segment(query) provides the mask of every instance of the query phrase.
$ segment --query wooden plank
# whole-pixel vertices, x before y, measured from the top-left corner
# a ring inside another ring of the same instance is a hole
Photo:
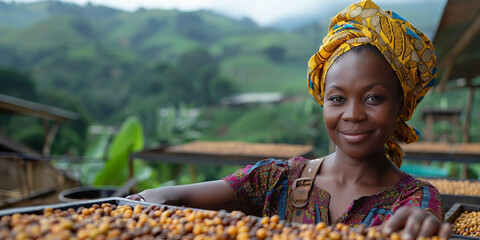
[[[454,56],[448,55],[446,55],[445,60],[441,63],[444,63],[445,67],[445,71],[444,71],[440,80],[436,88],[436,91],[439,93],[445,92],[444,91],[446,87],[448,79],[449,81],[450,76],[453,66],[453,60]],[[439,64],[439,68],[444,67]]]
[[[228,155],[231,156],[245,156],[264,157],[268,158],[272,157],[277,158],[290,158],[295,156],[299,156],[307,154],[314,150],[312,145],[275,144],[263,143],[253,143],[230,141],[219,142],[199,141],[192,142],[167,148],[165,151],[171,153],[205,154],[208,154],[224,156]]]
[[[405,158],[410,159],[424,160],[433,161],[448,161],[453,162],[476,163],[480,163],[480,143],[456,143],[454,144],[438,142],[416,142],[408,144],[400,144],[400,145],[405,153]]]

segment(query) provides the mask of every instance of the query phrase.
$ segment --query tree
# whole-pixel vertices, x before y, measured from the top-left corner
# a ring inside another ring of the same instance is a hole
[[[281,62],[284,60],[286,52],[285,48],[280,46],[270,46],[264,50],[264,52],[268,59],[274,62]]]
[[[7,68],[0,67],[0,93],[3,94],[21,98],[31,100],[36,100],[35,84],[30,77],[16,70]]]

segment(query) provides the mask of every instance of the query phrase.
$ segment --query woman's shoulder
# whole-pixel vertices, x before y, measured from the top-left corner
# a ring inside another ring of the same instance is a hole
[[[399,186],[401,188],[405,191],[407,192],[418,191],[428,191],[432,193],[439,194],[439,192],[436,187],[426,180],[421,178],[417,178],[405,172],[403,172],[401,178]]]
[[[261,160],[256,163],[257,164],[247,166],[243,169],[245,174],[248,174],[254,171],[260,171],[260,172],[276,170],[274,171],[287,171],[291,169],[303,168],[303,167],[308,160],[308,159],[301,157],[292,157],[294,158],[286,159],[282,159],[270,158]]]

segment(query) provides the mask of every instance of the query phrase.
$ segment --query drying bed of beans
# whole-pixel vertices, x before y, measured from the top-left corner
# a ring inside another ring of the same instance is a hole
[[[260,218],[246,215],[237,211],[232,212],[199,210],[161,206],[125,205],[117,205],[110,203],[102,203],[94,204],[89,207],[69,208],[64,210],[47,207],[43,209],[43,213],[34,214],[28,213],[16,213],[9,215],[5,215],[0,218],[0,239],[90,239],[94,240],[113,239],[146,239],[176,239],[180,240],[235,239],[239,240],[248,239],[294,240],[298,239],[307,240],[339,240],[343,239],[360,240],[402,240],[397,232],[385,237],[373,228],[353,231],[343,224],[327,226],[323,223],[315,224],[294,224],[282,221],[276,216]],[[439,240],[437,236],[429,240]]]
[[[480,212],[478,211],[464,211],[458,216],[452,224],[452,233],[455,234],[466,236],[476,237],[480,237]]]
[[[480,182],[478,181],[461,180],[439,179],[421,179],[429,182],[437,188],[441,194],[463,195],[470,196],[480,196]]]

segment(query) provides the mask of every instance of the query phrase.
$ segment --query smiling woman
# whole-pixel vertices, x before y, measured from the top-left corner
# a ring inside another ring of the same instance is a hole
[[[428,182],[416,179],[398,168],[402,165],[402,152],[397,142],[412,142],[418,140],[418,132],[407,124],[419,102],[436,81],[436,60],[432,43],[425,35],[396,13],[383,10],[370,0],[364,0],[348,6],[331,20],[328,33],[318,51],[310,59],[308,65],[308,85],[310,94],[322,106],[325,125],[329,136],[336,145],[335,153],[312,161],[297,157],[288,160],[268,159],[239,170],[221,180],[190,185],[147,190],[129,198],[162,203],[212,209],[240,210],[252,215],[265,216],[277,215],[283,220],[306,223],[345,224],[353,229],[362,226],[379,227],[385,235],[401,231],[403,240],[416,239],[422,237],[438,236],[447,239],[452,227],[443,221],[444,213],[438,190]]]
[[[325,83],[325,91],[323,115],[327,132],[332,140],[338,147],[337,154],[342,153],[352,157],[368,159],[375,154],[380,157],[384,155],[384,144],[393,133],[396,125],[396,120],[400,113],[401,105],[401,88],[396,76],[389,64],[377,49],[371,45],[362,45],[347,52],[337,59],[327,72]]]

